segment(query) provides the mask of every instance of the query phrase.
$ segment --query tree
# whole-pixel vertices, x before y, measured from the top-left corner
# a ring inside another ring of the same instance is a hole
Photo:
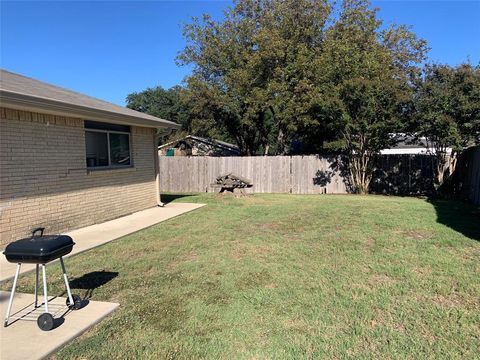
[[[428,141],[428,146],[434,148],[437,161],[435,177],[437,188],[441,187],[449,178],[456,166],[458,155],[462,150],[471,145],[480,143],[480,66],[474,67],[469,64],[463,64],[455,68],[445,65],[429,65],[425,66],[422,77],[417,87],[416,100],[416,135],[425,137]]]
[[[182,129],[178,131],[163,131],[158,134],[158,140],[160,144],[180,138],[188,134],[193,134],[198,136],[218,138],[224,140],[230,140],[224,131],[213,124],[211,120],[211,114],[208,105],[203,98],[198,97],[193,93],[180,86],[175,86],[169,89],[165,89],[159,86],[152,88],[148,88],[141,92],[135,92],[128,95],[126,100],[128,108],[179,123]]]
[[[370,2],[362,0],[344,0],[339,14],[332,13],[333,3],[328,1],[308,0],[240,0],[226,12],[224,21],[216,22],[207,16],[186,26],[184,31],[189,44],[179,56],[180,64],[194,64],[193,74],[187,79],[188,89],[209,103],[213,116],[212,121],[225,128],[248,156],[259,152],[281,154],[288,153],[293,138],[303,142],[306,148],[318,150],[325,147],[326,143],[339,145],[351,156],[350,168],[353,187],[357,192],[366,192],[371,178],[371,157],[392,141],[390,134],[400,128],[400,118],[411,112],[412,78],[417,72],[417,64],[424,59],[425,43],[403,26],[393,26],[382,31],[375,10],[370,9]]]
[[[287,152],[291,139],[295,133],[303,131],[311,124],[319,125],[313,111],[319,94],[314,75],[313,60],[320,52],[324,29],[331,7],[326,1],[310,0],[239,0],[225,14],[225,19],[217,23],[206,14],[200,22],[197,18],[185,27],[184,32],[188,44],[178,58],[180,64],[194,64],[193,74],[187,79],[188,89],[209,103],[214,122],[227,131],[246,155],[252,155],[262,151],[282,154]]]
[[[180,96],[182,89],[179,85],[166,90],[160,86],[149,88],[141,92],[135,92],[128,95],[126,99],[127,107],[131,109],[145,113],[181,124],[182,130],[179,134],[174,131],[168,130],[160,130],[157,134],[157,142],[160,144],[167,142],[173,137],[181,135],[184,132],[189,132],[190,125],[188,115],[188,110],[181,101]]]
[[[343,2],[338,21],[327,32],[323,51],[317,66],[323,72],[319,77],[321,83],[326,84],[324,96],[331,105],[319,110],[333,114],[328,118],[333,119],[333,126],[337,131],[331,146],[336,149],[342,149],[345,153],[353,191],[367,194],[373,171],[373,158],[380,150],[390,146],[395,140],[392,135],[404,127],[412,108],[413,80],[417,70],[417,64],[424,59],[425,47],[426,43],[402,26],[380,30],[381,21],[376,18],[376,9],[370,9],[370,2],[363,0],[347,0]]]
[[[303,142],[305,148],[317,150],[327,148],[342,149],[347,156],[352,188],[357,192],[367,193],[373,170],[373,157],[382,149],[389,146],[394,140],[391,134],[404,128],[413,110],[414,79],[418,76],[418,65],[424,58],[427,44],[404,26],[393,26],[383,29],[375,11],[367,0],[344,0],[337,14],[332,0],[237,0],[233,8],[228,8],[222,21],[215,21],[206,14],[201,20],[195,19],[183,29],[188,44],[177,58],[179,64],[193,64],[193,72],[186,80],[186,88],[183,93],[189,109],[190,125],[205,130],[226,133],[236,142],[245,155],[264,154],[284,154],[289,152],[293,141]]]
[[[147,113],[154,116],[179,123],[188,131],[189,126],[188,121],[188,110],[181,101],[180,97],[183,90],[180,86],[175,86],[169,89],[165,89],[160,86],[152,88],[148,88],[141,92],[134,92],[128,95],[126,99],[127,107],[134,110]]]

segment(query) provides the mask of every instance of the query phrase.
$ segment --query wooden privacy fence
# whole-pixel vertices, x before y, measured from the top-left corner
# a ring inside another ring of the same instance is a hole
[[[349,192],[347,172],[339,156],[323,156],[311,155],[309,156],[265,156],[243,157],[159,157],[160,169],[160,186],[162,192],[175,192],[179,193],[196,192],[213,192],[214,190],[210,185],[217,176],[231,172],[252,180],[253,184],[252,191],[256,193],[328,194],[344,194]],[[376,164],[377,169],[371,185],[372,191],[377,193],[400,194],[423,194],[431,191],[433,184],[433,157],[425,155],[386,155],[377,157]]]
[[[453,191],[455,196],[459,198],[471,201],[475,204],[480,205],[480,146],[472,147],[466,150],[460,155],[453,178]]]

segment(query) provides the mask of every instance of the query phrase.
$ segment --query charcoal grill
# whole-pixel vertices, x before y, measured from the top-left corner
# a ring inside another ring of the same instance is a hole
[[[70,288],[63,257],[72,251],[74,243],[71,237],[64,235],[43,235],[45,228],[38,228],[32,231],[32,237],[23,239],[10,243],[5,249],[4,254],[8,262],[17,263],[17,266],[9,301],[5,319],[4,328],[9,325],[10,314],[20,270],[23,263],[36,264],[35,296],[34,309],[39,308],[38,301],[39,275],[39,267],[42,267],[44,297],[44,304],[45,312],[38,317],[37,322],[40,329],[46,331],[53,329],[54,325],[54,316],[49,313],[46,268],[46,264],[59,258],[61,266],[66,289],[68,297],[66,301],[67,307],[73,310],[79,309],[82,303],[81,298],[77,295],[72,295]]]

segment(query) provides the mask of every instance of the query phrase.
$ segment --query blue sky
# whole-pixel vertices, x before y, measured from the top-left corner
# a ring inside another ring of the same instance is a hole
[[[160,84],[167,88],[180,83],[190,70],[176,66],[175,57],[185,44],[180,26],[191,18],[206,12],[220,19],[223,11],[231,2],[225,1],[60,1],[0,1],[1,23],[1,43],[0,64],[3,68],[122,105],[127,94]],[[416,33],[427,40],[432,49],[429,54],[429,61],[456,65],[468,59],[475,64],[480,63],[480,0],[464,2],[460,1],[374,1],[373,5],[380,8],[379,16],[385,24],[394,23],[411,25]]]

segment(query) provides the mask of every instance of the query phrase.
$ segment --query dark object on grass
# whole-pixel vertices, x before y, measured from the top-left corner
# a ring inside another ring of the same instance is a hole
[[[240,196],[242,195],[246,195],[245,189],[253,186],[253,184],[250,180],[235,174],[229,173],[224,175],[218,176],[213,184],[211,184],[212,187],[217,188],[219,193],[224,193],[226,190]]]
[[[8,326],[11,309],[18,279],[22,263],[27,263],[36,264],[35,297],[34,307],[36,309],[41,306],[38,303],[39,266],[42,266],[43,283],[45,312],[38,317],[37,324],[41,330],[48,331],[54,328],[55,319],[49,312],[46,272],[46,263],[54,260],[59,259],[62,268],[63,276],[68,297],[67,300],[67,306],[72,310],[77,310],[81,308],[82,302],[81,298],[77,295],[72,295],[64,263],[62,257],[72,251],[74,243],[71,237],[64,235],[55,235],[43,236],[44,228],[38,228],[32,231],[32,237],[23,239],[13,242],[6,247],[4,254],[8,262],[17,263],[17,267],[12,288],[5,318],[4,327]]]

